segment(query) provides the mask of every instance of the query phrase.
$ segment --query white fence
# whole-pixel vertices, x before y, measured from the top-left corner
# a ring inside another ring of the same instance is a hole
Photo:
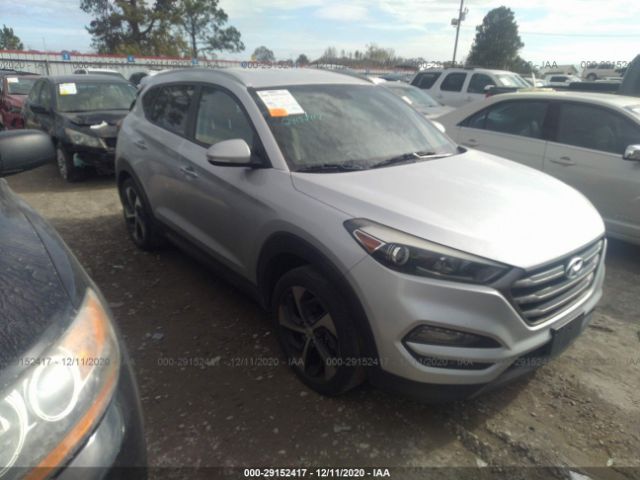
[[[0,70],[4,69],[47,75],[62,75],[71,74],[78,69],[95,68],[104,68],[111,69],[121,72],[127,79],[132,73],[144,71],[191,67],[196,66],[200,67],[221,68],[232,66],[240,66],[247,62],[224,60],[202,60],[194,61],[190,59],[165,57],[143,57],[88,54],[79,54],[66,52],[12,51],[0,50]]]

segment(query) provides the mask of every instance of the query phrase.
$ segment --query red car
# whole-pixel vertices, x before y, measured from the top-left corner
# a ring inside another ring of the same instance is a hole
[[[25,99],[38,77],[37,75],[15,75],[11,74],[0,77],[0,130],[24,128],[24,123],[21,111]]]

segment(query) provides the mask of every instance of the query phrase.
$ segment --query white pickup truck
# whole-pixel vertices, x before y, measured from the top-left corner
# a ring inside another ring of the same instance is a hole
[[[412,79],[411,84],[426,91],[439,102],[447,106],[458,107],[473,102],[482,100],[486,97],[489,90],[494,87],[503,88],[526,89],[531,87],[520,75],[507,71],[476,68],[447,68],[445,69],[431,69],[420,71]]]

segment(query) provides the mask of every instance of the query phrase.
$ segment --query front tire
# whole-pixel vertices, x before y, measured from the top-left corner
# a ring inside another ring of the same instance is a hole
[[[153,218],[136,182],[131,178],[126,178],[119,187],[120,198],[123,206],[123,212],[126,226],[130,237],[139,249],[148,251],[154,250],[164,245],[165,241],[163,234]]]
[[[58,169],[61,177],[67,182],[72,183],[79,181],[84,177],[84,172],[74,164],[72,156],[62,147],[60,145],[56,150],[56,157]]]
[[[359,364],[360,352],[356,330],[345,299],[329,280],[311,266],[304,266],[293,269],[282,276],[275,287],[272,304],[277,335],[282,349],[288,363],[302,382],[320,394],[332,396],[343,393],[361,383],[365,377],[363,369]]]

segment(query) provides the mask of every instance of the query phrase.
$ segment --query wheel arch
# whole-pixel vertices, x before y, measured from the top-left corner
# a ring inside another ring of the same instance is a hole
[[[353,288],[338,267],[321,251],[306,240],[294,234],[286,232],[280,232],[271,235],[264,244],[258,257],[256,277],[261,302],[266,309],[272,309],[271,301],[274,289],[278,279],[287,272],[300,266],[307,265],[315,267],[333,283],[337,286],[339,291],[343,293],[359,335],[363,356],[377,359],[377,349],[374,337],[364,309]]]

